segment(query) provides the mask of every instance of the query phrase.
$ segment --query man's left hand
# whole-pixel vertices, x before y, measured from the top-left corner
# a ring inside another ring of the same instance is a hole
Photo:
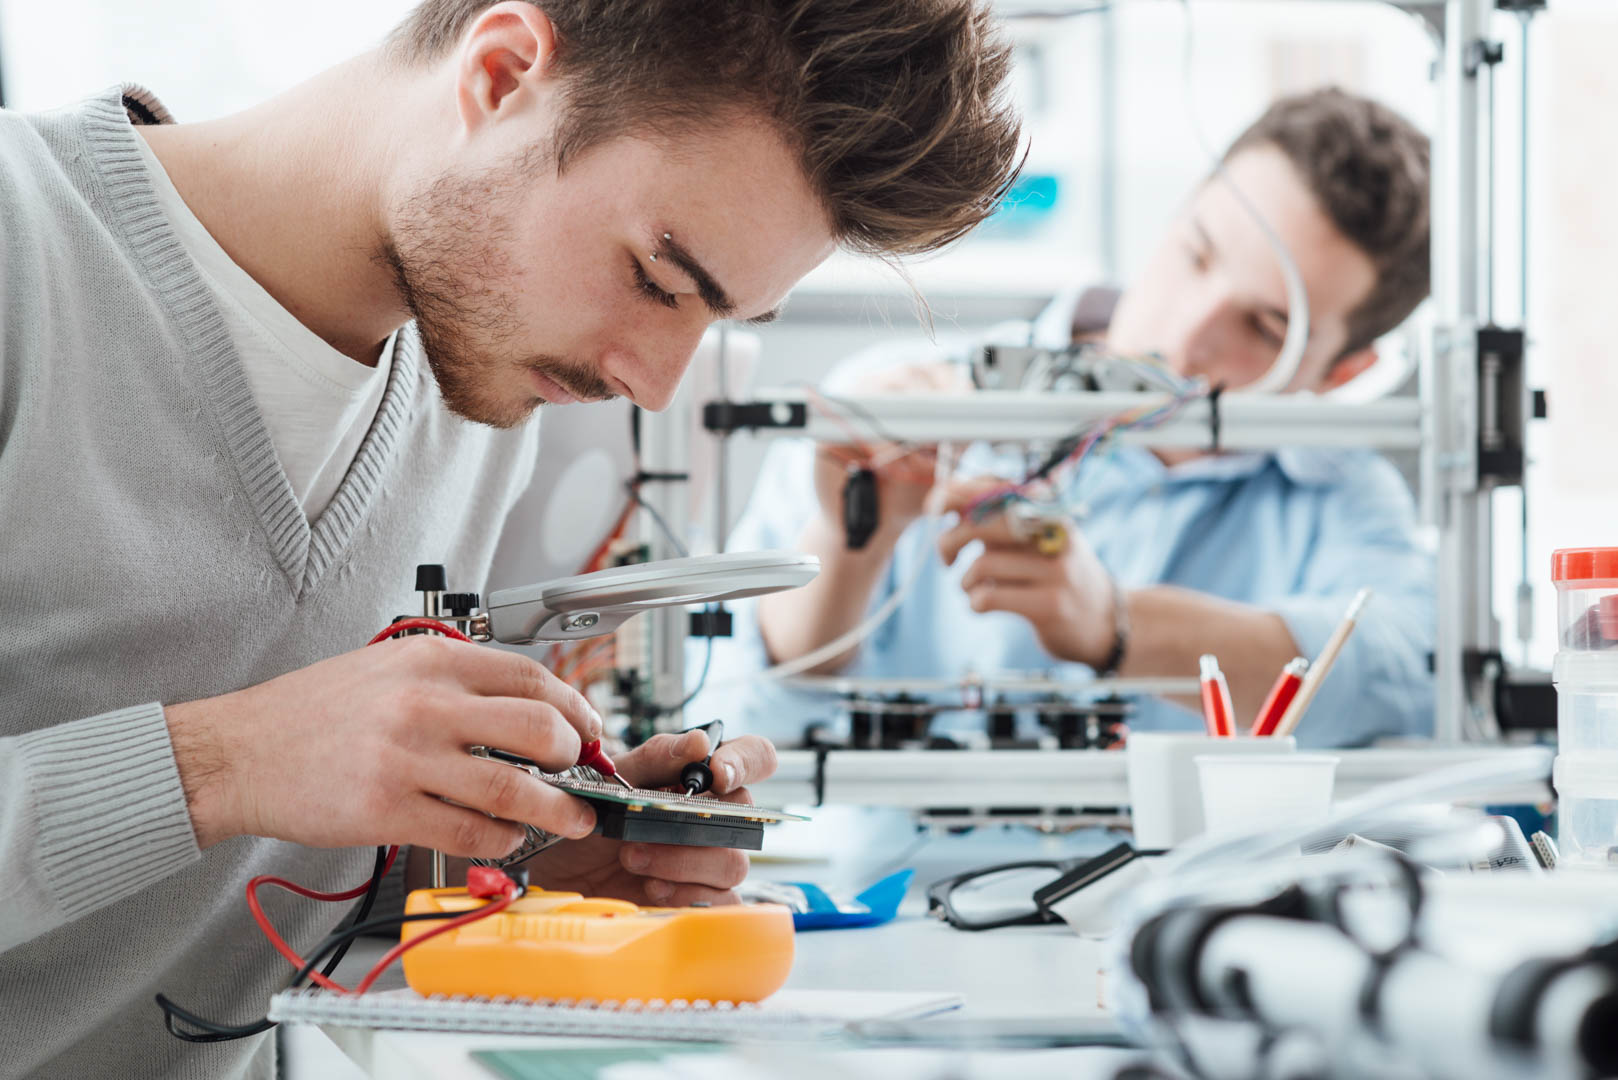
[[[733,890],[746,876],[749,864],[745,852],[736,849],[626,842],[593,836],[553,846],[526,863],[535,887],[623,899],[645,906],[686,906],[699,901],[717,905],[738,902]],[[636,749],[614,757],[614,763],[626,780],[640,788],[661,788],[677,786],[684,765],[709,756],[710,746],[706,732],[693,731],[680,734],[658,735]],[[765,779],[776,771],[777,757],[772,743],[755,735],[726,740],[712,755],[713,788],[705,794],[730,802],[753,803],[745,784]]]
[[[1024,616],[1031,624],[1042,647],[1054,658],[1097,666],[1105,663],[1113,648],[1116,630],[1113,589],[1108,574],[1074,522],[1064,519],[1065,543],[1050,555],[1041,552],[1031,531],[1005,512],[999,512],[974,522],[968,509],[985,496],[1007,486],[1003,479],[984,477],[953,482],[940,494],[942,512],[959,512],[961,520],[939,538],[940,553],[946,565],[953,565],[961,550],[974,541],[981,541],[985,549],[966,571],[961,583],[975,612],[1004,611]]]

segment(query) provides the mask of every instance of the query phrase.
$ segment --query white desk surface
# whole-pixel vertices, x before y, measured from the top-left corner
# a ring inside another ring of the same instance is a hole
[[[1097,943],[1079,938],[1064,927],[1009,928],[985,933],[963,933],[922,915],[907,915],[886,926],[855,930],[813,932],[798,937],[798,955],[787,987],[825,989],[933,990],[957,993],[965,998],[964,1010],[940,1018],[959,1015],[1098,1017]],[[372,1077],[491,1080],[491,1074],[468,1058],[472,1050],[602,1045],[602,1041],[524,1036],[463,1035],[328,1027],[321,1029]],[[1111,1062],[1136,1055],[1086,1050],[1024,1053],[1024,1067],[1063,1064],[1049,1075],[1072,1076],[1075,1064]],[[982,1055],[981,1067],[970,1075],[1004,1075],[1005,1051]]]
[[[979,834],[934,839],[904,862],[918,870],[904,913],[893,923],[873,928],[811,932],[797,937],[797,955],[788,988],[949,992],[964,997],[964,1008],[941,1019],[957,1016],[1082,1018],[1102,1015],[1098,1000],[1099,942],[1079,938],[1064,926],[1015,927],[979,933],[961,932],[925,915],[921,891],[925,884],[962,868],[1031,856],[1097,849],[1108,842],[1096,835],[1063,839],[1006,833],[998,837]],[[370,1076],[410,1080],[414,1078],[491,1080],[492,1074],[469,1058],[470,1051],[500,1048],[601,1045],[600,1041],[533,1036],[464,1035],[326,1027],[320,1029]],[[953,1054],[954,1077],[1045,1076],[1057,1077],[1112,1076],[1120,1063],[1140,1058],[1131,1052],[1087,1049]],[[758,864],[760,876],[825,882],[837,877],[824,865]],[[369,967],[386,945],[377,941],[354,949],[337,977]],[[872,1054],[894,1055],[870,1075],[887,1074],[900,1056],[916,1051],[861,1051],[843,1072],[845,1080],[858,1080],[860,1061],[870,1062]],[[396,968],[378,987],[403,985]],[[842,821],[836,830],[844,834],[850,823]],[[861,828],[867,838],[882,832]]]

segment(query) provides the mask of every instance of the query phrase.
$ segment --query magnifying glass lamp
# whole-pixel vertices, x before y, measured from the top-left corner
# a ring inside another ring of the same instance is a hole
[[[800,587],[818,575],[820,564],[817,557],[788,550],[728,553],[635,564],[490,593],[485,611],[487,633],[501,643],[519,645],[574,640],[610,634],[631,616],[649,609],[729,601]]]

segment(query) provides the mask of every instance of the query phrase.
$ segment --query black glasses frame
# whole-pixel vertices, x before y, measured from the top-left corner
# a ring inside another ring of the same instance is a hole
[[[1029,910],[1019,914],[984,920],[973,919],[958,911],[951,900],[956,889],[980,878],[1008,871],[1023,869],[1051,869],[1058,878],[1077,866],[1090,861],[1090,856],[1080,858],[1023,860],[981,867],[959,873],[932,883],[927,889],[928,913],[946,921],[955,928],[970,931],[979,931],[1019,925],[1035,925],[1056,921],[1058,917],[1037,903],[1031,890],[1028,901]]]

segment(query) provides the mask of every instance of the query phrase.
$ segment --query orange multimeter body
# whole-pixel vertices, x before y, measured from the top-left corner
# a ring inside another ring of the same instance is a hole
[[[507,909],[426,941],[402,954],[406,982],[419,994],[609,1001],[660,1000],[755,1002],[779,989],[787,979],[795,952],[791,911],[782,905],[731,905],[707,908],[645,908],[620,900],[584,897],[577,893],[531,889]],[[485,903],[460,888],[414,890],[407,899],[406,914],[471,911]],[[436,927],[434,920],[404,923],[400,935],[405,942]]]

